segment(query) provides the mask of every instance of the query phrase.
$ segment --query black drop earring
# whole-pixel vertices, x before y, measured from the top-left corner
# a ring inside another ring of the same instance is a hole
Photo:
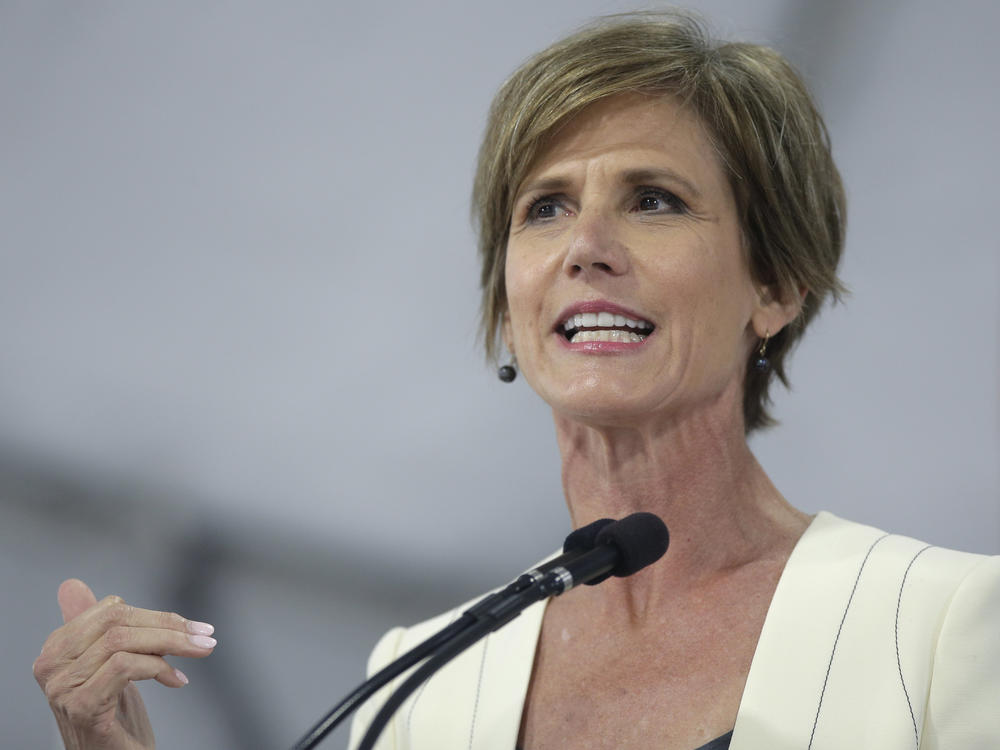
[[[754,364],[756,370],[763,373],[768,371],[770,368],[770,361],[766,355],[766,349],[769,339],[769,331],[767,331],[760,344]]]
[[[514,381],[517,375],[516,364],[516,358],[512,357],[510,362],[498,368],[497,375],[500,380],[505,383],[510,383]]]

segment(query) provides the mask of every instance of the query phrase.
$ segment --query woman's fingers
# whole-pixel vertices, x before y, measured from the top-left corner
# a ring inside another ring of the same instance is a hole
[[[89,691],[114,697],[120,694],[131,681],[154,679],[170,687],[180,687],[186,684],[183,675],[159,656],[124,652],[118,652],[109,658],[84,686]]]
[[[90,663],[95,665],[90,674],[97,672],[101,666],[121,653],[161,656],[170,655],[194,658],[201,658],[211,654],[217,642],[211,636],[167,629],[115,626],[110,629],[76,661],[83,663]]]
[[[71,617],[64,626],[55,631],[46,643],[43,654],[47,651],[55,652],[68,659],[76,659],[113,628],[119,627],[160,629],[199,635],[210,635],[214,630],[211,625],[188,620],[178,614],[144,609],[128,605],[120,597],[110,596],[88,605],[92,593],[81,581],[67,581],[60,588],[60,604],[64,617]]]
[[[118,664],[123,657],[116,654],[129,654],[161,657],[168,654],[195,658],[209,655],[214,647],[213,626],[184,618],[177,614],[144,609],[128,605],[118,596],[109,596],[98,602],[87,584],[71,578],[60,586],[58,600],[66,623],[50,635],[34,665],[35,677],[48,695],[53,690],[74,690],[84,685],[109,663]],[[165,684],[177,687],[187,683],[160,659],[159,671],[152,675]]]
[[[211,654],[217,641],[209,636],[159,628],[149,628],[115,625],[110,628],[79,656],[65,662],[60,671],[60,689],[73,689],[84,686],[96,675],[106,669],[106,665],[122,664],[126,655],[147,655],[159,657],[170,655],[194,658],[200,658]],[[169,671],[159,671],[141,679],[155,677],[164,684],[173,687],[179,687],[186,683],[170,667]],[[166,670],[166,662],[161,659],[162,666]]]
[[[77,682],[70,673],[58,673],[46,685],[46,693],[50,703],[66,716],[79,723],[89,716],[94,717],[114,709],[122,692],[131,681],[154,679],[170,687],[182,687],[185,683],[185,677],[171,666],[161,657],[152,655],[117,652],[102,664],[98,670],[82,683]]]

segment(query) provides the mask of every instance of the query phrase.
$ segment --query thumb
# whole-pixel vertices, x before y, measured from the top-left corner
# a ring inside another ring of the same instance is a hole
[[[97,603],[96,597],[87,584],[78,579],[70,579],[65,581],[60,585],[57,596],[64,622],[68,622],[81,614],[86,610]]]

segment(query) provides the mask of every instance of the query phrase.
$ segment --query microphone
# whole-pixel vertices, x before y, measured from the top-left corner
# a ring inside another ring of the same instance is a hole
[[[293,750],[311,750],[351,713],[382,687],[436,650],[444,646],[481,620],[481,613],[488,612],[500,602],[515,597],[543,579],[551,571],[566,565],[581,555],[593,549],[602,530],[614,523],[612,519],[600,519],[573,531],[565,539],[562,554],[524,573],[501,591],[488,595],[463,613],[460,618],[428,638],[372,676],[344,698],[318,722],[294,745]]]
[[[669,533],[663,521],[655,513],[637,512],[619,521],[601,525],[594,537],[594,548],[575,555],[564,555],[552,561],[548,569],[527,588],[511,591],[524,576],[509,586],[502,593],[486,597],[465,613],[481,619],[490,618],[494,623],[493,631],[501,627],[532,603],[553,596],[557,596],[582,583],[595,585],[612,576],[626,577],[656,561],[666,552],[669,542]]]
[[[662,557],[669,545],[669,532],[660,518],[650,513],[636,513],[616,522],[603,525],[596,534],[594,548],[553,567],[536,583],[505,597],[494,595],[488,596],[465,614],[476,610],[477,622],[435,649],[433,654],[404,681],[382,706],[367,730],[357,750],[372,750],[377,739],[396,711],[413,692],[443,666],[490,632],[497,630],[520,614],[527,606],[550,596],[562,594],[580,583],[597,583],[613,575],[623,577],[631,575]]]
[[[563,593],[578,584],[595,585],[612,576],[627,577],[658,560],[666,551],[669,545],[669,532],[663,521],[653,513],[637,512],[617,522],[602,527],[595,536],[592,549],[549,571],[549,578],[558,578],[561,587],[557,595]]]

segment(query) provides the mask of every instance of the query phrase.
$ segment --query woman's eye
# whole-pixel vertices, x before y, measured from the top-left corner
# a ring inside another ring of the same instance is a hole
[[[527,210],[526,215],[528,221],[549,219],[557,217],[561,210],[559,203],[553,196],[545,196],[537,199],[530,204]]]
[[[684,205],[682,201],[671,193],[660,190],[646,190],[639,194],[637,205],[637,209],[642,212],[669,211],[679,211],[683,209]]]

